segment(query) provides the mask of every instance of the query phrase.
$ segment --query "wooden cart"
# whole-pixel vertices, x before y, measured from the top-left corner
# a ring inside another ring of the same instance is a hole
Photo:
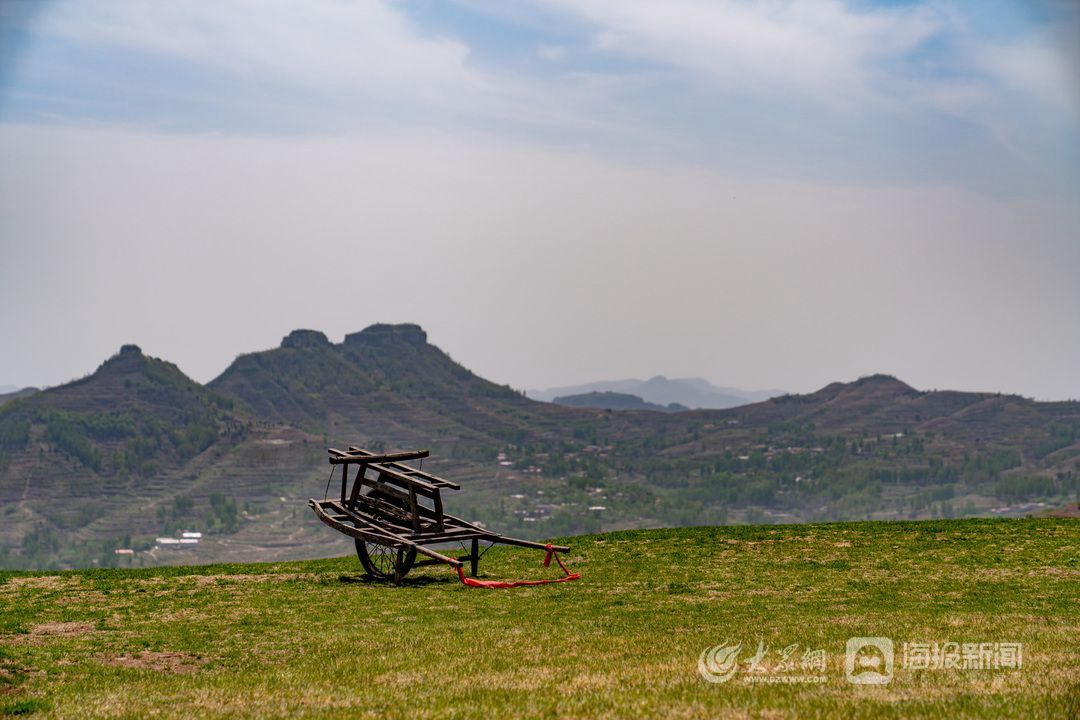
[[[329,448],[329,464],[341,467],[340,496],[334,499],[309,500],[309,504],[323,523],[354,539],[357,553],[364,570],[374,578],[391,579],[397,584],[414,566],[446,564],[456,568],[464,581],[463,562],[470,562],[470,576],[476,577],[481,552],[480,543],[504,544],[544,550],[549,553],[568,552],[569,548],[506,537],[444,512],[441,494],[442,489],[460,490],[457,484],[403,463],[428,457],[428,450],[378,454],[356,447],[351,447],[346,451]],[[428,546],[468,542],[468,556],[449,557]],[[417,555],[426,557],[417,561]]]

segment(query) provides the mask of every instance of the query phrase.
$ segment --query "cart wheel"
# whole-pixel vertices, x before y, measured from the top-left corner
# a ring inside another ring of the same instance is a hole
[[[416,548],[397,548],[379,543],[356,538],[355,543],[357,554],[364,569],[370,576],[381,579],[389,579],[398,582],[404,577],[413,566],[416,556]]]

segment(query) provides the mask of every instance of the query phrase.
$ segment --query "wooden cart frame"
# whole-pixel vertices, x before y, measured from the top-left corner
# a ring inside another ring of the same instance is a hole
[[[393,580],[397,585],[414,566],[446,564],[460,570],[465,562],[470,563],[470,575],[476,577],[481,554],[480,543],[504,544],[555,552],[567,552],[570,548],[545,544],[503,536],[444,512],[441,494],[442,489],[460,490],[458,484],[404,464],[411,460],[420,460],[429,456],[428,450],[378,454],[356,447],[351,447],[346,451],[329,448],[329,464],[342,467],[339,498],[309,501],[309,505],[324,524],[354,539],[358,557],[366,572],[374,578]],[[427,546],[452,543],[469,544],[468,554],[461,557],[450,557]],[[418,554],[426,557],[417,561]]]

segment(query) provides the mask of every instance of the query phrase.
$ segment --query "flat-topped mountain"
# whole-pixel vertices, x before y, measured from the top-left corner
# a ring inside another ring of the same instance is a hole
[[[427,344],[427,336],[420,326],[415,324],[386,324],[379,323],[370,326],[359,332],[346,335],[343,344],[347,346],[363,345],[377,347],[385,347],[401,343],[417,346],[423,346]]]
[[[220,394],[236,399],[239,405],[262,420],[292,425],[316,434],[327,433],[335,437],[426,445],[464,440],[492,445],[521,432],[548,434],[558,431],[563,415],[555,406],[530,401],[517,392],[477,376],[430,343],[420,326],[379,324],[345,336],[343,343],[335,344],[298,331],[287,336],[278,348],[242,355],[207,386]]]

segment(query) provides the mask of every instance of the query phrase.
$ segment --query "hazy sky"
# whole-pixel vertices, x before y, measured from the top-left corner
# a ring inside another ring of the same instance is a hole
[[[418,322],[455,359],[492,380],[522,389],[655,374],[704,377],[719,384],[807,391],[874,372],[889,372],[920,388],[1002,390],[1043,398],[1080,397],[1080,16],[1072,1],[609,0],[274,2],[264,0],[0,2],[0,385],[54,385],[85,374],[128,341],[208,382],[239,353],[272,347],[294,327],[320,328],[334,340],[374,322]]]

